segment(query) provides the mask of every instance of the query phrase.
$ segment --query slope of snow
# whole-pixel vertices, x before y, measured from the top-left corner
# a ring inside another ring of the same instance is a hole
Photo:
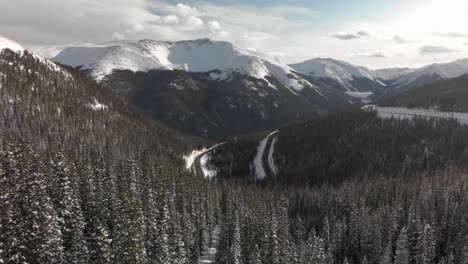
[[[372,74],[366,68],[362,67],[355,66],[349,63],[335,60],[331,59],[326,59],[318,58],[300,63],[288,65],[296,71],[302,74],[311,76],[317,78],[329,78],[335,80],[349,90],[352,91],[354,90],[351,83],[355,78],[363,78],[371,80],[385,86],[385,85],[378,80],[374,78]]]
[[[33,51],[35,53],[42,57],[47,59],[51,59],[56,56],[62,51],[68,47],[70,47],[73,45],[28,45],[28,49]]]
[[[376,78],[383,80],[393,80],[401,77],[410,73],[414,71],[413,69],[407,68],[389,68],[387,69],[383,69],[375,70],[371,71],[371,74]]]
[[[0,50],[7,49],[7,48],[15,52],[22,52],[26,50],[24,47],[16,42],[1,35],[0,36]]]
[[[23,54],[23,52],[27,50],[25,47],[15,41],[8,38],[4,36],[0,35],[0,51],[4,49],[9,49],[15,52]],[[71,75],[67,72],[54,63],[29,50],[28,50],[32,55],[43,63],[47,65],[51,70],[63,73],[67,78],[71,78]]]
[[[137,71],[160,70],[168,70],[177,69],[189,72],[210,72],[219,70],[222,74],[210,74],[211,78],[218,80],[225,80],[231,78],[234,73],[246,75],[267,81],[266,76],[271,76],[277,79],[280,83],[294,91],[298,91],[306,87],[315,87],[294,73],[290,67],[276,59],[264,54],[235,47],[230,42],[213,41],[206,39],[200,40],[172,42],[165,42],[149,40],[131,41],[116,41],[92,46],[70,47],[63,50],[52,60],[74,67],[79,67],[92,70],[93,77],[100,80],[111,73],[114,69]]]
[[[398,88],[408,85],[415,81],[419,78],[425,76],[430,76],[437,75],[443,78],[455,78],[460,76],[468,72],[468,59],[464,59],[462,60],[458,60],[453,62],[441,64],[434,64],[413,70],[412,72],[397,79],[393,85]]]

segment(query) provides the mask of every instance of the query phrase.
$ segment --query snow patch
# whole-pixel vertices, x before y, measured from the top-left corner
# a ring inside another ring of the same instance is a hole
[[[346,94],[354,98],[360,99],[363,103],[367,103],[371,101],[368,98],[373,95],[373,92],[353,92],[347,91]]]
[[[209,179],[211,179],[217,176],[217,171],[212,165],[211,167],[209,163],[211,160],[211,155],[207,153],[202,156],[200,160],[200,165],[204,178]]]
[[[95,111],[98,111],[105,110],[109,107],[108,106],[100,103],[98,101],[96,98],[93,98],[94,102],[90,104],[88,104],[88,107]]]

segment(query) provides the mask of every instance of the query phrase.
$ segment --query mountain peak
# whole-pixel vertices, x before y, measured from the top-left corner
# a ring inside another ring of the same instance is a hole
[[[336,81],[350,90],[353,90],[351,82],[357,78],[363,78],[371,80],[376,81],[373,76],[366,68],[355,66],[349,63],[329,58],[317,58],[303,62],[290,65],[293,69],[302,74],[311,76],[316,78],[331,79]]]
[[[275,78],[282,84],[293,91],[298,91],[306,87],[315,87],[294,73],[290,67],[274,58],[262,53],[239,48],[228,42],[204,39],[169,42],[145,39],[136,41],[115,41],[107,43],[85,46],[67,47],[52,60],[74,67],[91,70],[94,79],[101,80],[116,70],[144,71],[155,70],[183,70],[187,72],[207,73],[220,70],[222,74],[209,75],[213,78],[221,80],[229,79],[235,73],[250,76],[270,83],[266,77],[270,76]]]

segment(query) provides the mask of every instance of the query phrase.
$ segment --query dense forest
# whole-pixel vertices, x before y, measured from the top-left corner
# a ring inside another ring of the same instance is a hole
[[[0,162],[0,263],[196,263],[203,251],[207,249],[211,232],[218,219],[219,190],[217,186],[196,177],[183,169],[182,154],[200,142],[166,128],[127,104],[112,97],[109,92],[70,69],[55,68],[30,54],[21,55],[5,50],[0,55]]]
[[[428,109],[433,108],[443,111],[458,112],[468,112],[468,75],[465,74],[457,78],[445,80],[437,81],[397,95],[385,98],[378,101],[378,104],[382,106],[399,106],[413,108],[424,108]]]
[[[284,190],[271,190],[241,185],[226,191],[225,203],[227,204],[224,214],[226,218],[222,235],[223,239],[217,257],[218,263],[308,263],[313,264],[346,263],[405,264],[428,263],[468,263],[468,216],[467,212],[468,192],[466,175],[453,172],[439,172],[432,174],[418,174],[408,180],[398,177],[376,177],[364,180],[348,180],[336,187],[328,185],[320,187],[291,188]]]
[[[289,127],[280,130],[278,136],[278,142],[275,146],[273,156],[279,171],[275,178],[266,179],[262,184],[269,184],[281,186],[290,185],[304,185],[339,184],[347,179],[358,177],[398,176],[410,177],[424,171],[432,171],[456,168],[460,170],[467,168],[468,150],[468,142],[464,137],[468,132],[468,127],[450,119],[384,119],[378,118],[375,112],[350,111],[330,115],[310,122]],[[224,145],[213,152],[212,163],[218,167],[222,175],[226,175],[230,170],[233,177],[252,179],[253,175],[252,161],[256,155],[259,138],[254,139],[244,139]]]

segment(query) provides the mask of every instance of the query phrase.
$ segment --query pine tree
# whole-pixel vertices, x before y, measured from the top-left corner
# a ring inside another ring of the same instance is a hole
[[[422,243],[424,244],[422,245],[423,251],[424,263],[427,264],[433,263],[436,255],[436,234],[434,229],[428,223],[424,226]]]
[[[239,217],[236,213],[234,224],[234,228],[232,242],[230,253],[232,257],[232,264],[240,264],[241,262],[241,233],[240,229],[241,229],[239,221]]]
[[[27,256],[25,261],[28,263],[49,263],[56,264],[63,263],[64,259],[63,252],[63,243],[58,222],[58,218],[53,208],[53,205],[47,191],[45,177],[40,171],[42,167],[37,155],[33,153],[30,147],[26,145],[22,150],[23,154],[23,159],[20,163],[23,169],[20,182],[20,192],[23,196],[20,202],[20,206],[21,213],[24,217],[21,225],[22,233],[19,237],[21,245],[20,247],[24,249]]]
[[[0,217],[0,257],[1,263],[20,263],[26,261],[26,257],[20,249],[20,244],[17,242],[20,237],[20,230],[21,216],[18,209],[19,201],[19,187],[20,173],[18,164],[21,153],[20,149],[16,146],[10,143],[5,150],[0,144],[0,215],[3,217]]]
[[[379,263],[382,264],[392,264],[392,246],[390,242],[389,242],[385,248],[384,252]]]
[[[52,163],[51,175],[52,181],[52,200],[59,219],[59,223],[62,236],[65,258],[67,263],[88,263],[88,251],[84,234],[84,219],[76,191],[78,186],[70,178],[70,170],[66,161],[62,154],[59,153],[54,156]]]
[[[408,242],[407,231],[405,226],[400,232],[397,242],[396,246],[395,259],[394,264],[408,264],[410,255],[409,256]]]
[[[253,255],[252,262],[250,263],[255,264],[262,264],[261,255],[261,254],[258,244],[255,244],[255,246],[253,250],[253,254],[251,255]]]

